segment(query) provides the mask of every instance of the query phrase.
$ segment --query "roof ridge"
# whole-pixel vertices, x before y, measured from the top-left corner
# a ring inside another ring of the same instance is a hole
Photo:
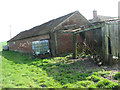
[[[71,16],[73,16],[76,12],[79,12],[79,11],[75,11],[66,15],[70,15],[69,17],[66,18],[65,20],[62,21],[61,23],[60,23],[57,26],[53,28],[53,33],[58,26],[65,22],[67,19],[69,19]],[[71,15],[70,15],[71,14]],[[63,16],[62,17],[63,17]]]
[[[44,28],[48,28],[46,27],[47,23],[49,27],[49,30],[53,29],[54,27],[58,26],[61,22],[65,21],[68,18],[75,13],[79,11],[75,11],[57,18],[59,18],[53,19],[48,21],[48,22],[46,22],[40,25],[38,25],[28,30],[22,31],[15,36],[9,40],[7,41],[14,41],[14,40],[18,40],[17,38],[18,38],[18,36],[19,36],[19,39],[22,39],[22,38],[28,38],[28,37],[31,37],[31,35],[29,34],[29,31],[32,32],[32,34],[34,34],[33,36],[35,36],[40,33],[36,33],[36,31],[39,32],[39,29],[38,28],[41,28],[44,27]],[[21,35],[22,34],[23,35],[23,34],[28,32],[28,36],[25,36],[25,37],[21,37],[19,35]],[[49,25],[51,21],[52,22],[52,25]],[[43,32],[42,29],[40,29],[40,31],[41,31]],[[57,20],[59,20],[58,23]],[[61,20],[59,20],[60,18]],[[54,25],[56,23],[56,25]],[[62,19],[64,19],[62,20]],[[56,23],[57,22],[57,23]]]
[[[52,19],[44,23],[42,23],[41,25],[34,26],[33,28],[31,28],[30,30],[39,26],[45,25],[43,25],[66,16],[65,16],[70,15],[69,17],[74,13],[77,11],[72,12],[68,14],[65,14],[65,15],[58,17],[59,18]],[[71,14],[71,15],[70,14]]]

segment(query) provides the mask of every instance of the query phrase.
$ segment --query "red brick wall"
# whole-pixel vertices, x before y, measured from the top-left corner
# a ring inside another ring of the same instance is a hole
[[[36,37],[29,38],[21,40],[14,41],[12,42],[8,42],[9,46],[9,50],[17,51],[22,52],[28,53],[32,53],[32,42],[34,41],[38,41],[42,39],[49,39],[49,35],[47,34],[48,35],[43,35]]]
[[[68,53],[72,52],[72,34],[64,33],[60,34],[62,33],[58,33],[57,36],[57,46],[58,54],[61,54]]]
[[[40,36],[31,38],[24,39],[22,40],[18,40],[13,42],[9,42],[9,50],[18,51],[19,52],[32,53],[32,41],[38,41],[42,39],[49,39],[49,35],[44,35]],[[68,33],[64,33],[60,34],[62,33],[57,33],[57,42],[58,48],[57,46],[58,52],[58,54],[71,53],[72,53],[73,49],[73,44],[72,46],[73,43],[72,38],[72,34]],[[80,43],[81,43],[81,39],[78,33],[77,38],[77,42]],[[50,47],[52,45],[51,43]]]
[[[32,41],[38,41],[42,39],[48,39],[50,38],[49,35],[41,35],[41,36],[30,38],[25,39],[21,40],[18,40],[13,42],[9,42],[9,49],[15,51],[23,52],[28,53],[32,53]],[[73,51],[73,46],[72,33],[57,33],[57,51],[58,55],[68,53],[72,53]],[[98,29],[96,32],[95,30],[93,34],[93,31],[87,31],[85,34],[85,38],[86,36],[87,43],[90,47],[91,48],[98,47],[102,46],[101,45],[100,39],[101,40],[99,33],[100,35],[100,31]],[[78,33],[77,35],[77,39],[78,51],[82,50],[82,41],[83,41],[80,35]],[[55,45],[52,45],[55,43],[51,43],[51,44],[50,46],[54,48],[51,48],[54,52],[55,50],[54,51]]]
[[[57,46],[58,53],[57,51],[58,54],[69,53],[73,52],[73,44],[72,46],[73,43],[72,38],[72,34],[68,33],[58,33],[57,36],[57,42],[58,48]],[[82,25],[88,24],[89,23],[85,18],[80,15],[78,14],[80,13],[76,13],[68,19],[57,27],[56,30],[69,29],[73,29],[77,28]],[[79,34],[77,34],[77,43],[79,47],[77,48],[82,48],[79,46],[82,46],[82,40]]]
[[[58,48],[57,46],[58,54],[58,55],[68,53],[72,53],[73,51],[73,40],[72,33],[57,33],[57,44]],[[82,42],[81,38],[79,34],[77,34],[77,43],[79,46]]]

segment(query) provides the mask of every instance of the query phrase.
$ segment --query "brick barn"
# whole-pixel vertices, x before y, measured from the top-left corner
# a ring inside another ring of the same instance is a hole
[[[76,11],[74,12],[73,12],[64,16],[60,17],[56,19],[54,19],[41,25],[32,28],[32,29],[21,32],[17,35],[8,41],[9,49],[9,50],[21,52],[26,53],[30,53],[36,55],[42,55],[42,56],[46,54],[50,54],[52,56],[56,56],[61,54],[70,53],[72,52],[73,48],[72,44],[73,42],[72,38],[72,34],[66,34],[68,33],[61,34],[57,32],[60,30],[70,30],[75,29],[83,25],[89,24],[89,22],[83,15],[78,12],[80,11]],[[77,37],[79,41],[78,41],[79,43],[81,38],[79,34]]]

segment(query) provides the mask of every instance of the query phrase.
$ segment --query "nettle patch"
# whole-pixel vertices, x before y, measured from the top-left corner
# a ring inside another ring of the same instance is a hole
[[[111,71],[107,71],[99,69],[97,70],[90,70],[86,71],[82,66],[82,64],[80,60],[76,61],[72,61],[74,60],[70,59],[71,55],[67,55],[67,56],[51,58],[43,59],[31,59],[27,56],[23,56],[22,54],[16,52],[6,51],[4,53],[3,51],[2,64],[2,78],[3,76],[2,83],[2,87],[5,88],[116,88],[119,86],[120,86],[117,81],[119,80],[119,72],[117,73],[115,73]],[[110,78],[107,77],[112,77]]]

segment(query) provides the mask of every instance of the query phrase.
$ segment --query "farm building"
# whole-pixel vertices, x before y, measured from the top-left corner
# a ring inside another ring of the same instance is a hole
[[[91,23],[104,21],[113,20],[117,18],[117,17],[106,16],[98,15],[96,10],[93,10],[93,19],[88,20],[91,22]]]
[[[90,51],[86,53],[98,54],[98,55],[102,56],[103,62],[108,64],[113,62],[113,56],[118,57],[120,56],[119,54],[120,50],[118,50],[119,46],[119,36],[118,34],[120,30],[118,28],[120,20],[112,17],[101,16],[102,18],[99,17],[99,15],[97,15],[97,11],[93,11],[93,19],[89,20],[89,21],[77,11],[74,12],[66,15],[50,21],[41,25],[35,27],[29,30],[24,31],[20,33],[8,41],[9,49],[10,50],[27,53],[30,53],[41,57],[52,56],[57,56],[63,54],[69,53],[73,53],[73,58],[76,58],[78,54],[76,53],[83,51],[83,50]]]
[[[28,30],[21,32],[17,35],[8,41],[9,49],[10,50],[21,52],[28,53],[34,53],[36,55],[41,55],[46,54],[54,56],[66,53],[69,53],[73,51],[73,47],[72,45],[73,41],[72,38],[72,34],[63,33],[63,34],[57,32],[61,30],[75,29],[83,25],[89,24],[90,23],[83,15],[78,12],[80,11],[76,11],[74,12],[73,12],[64,16],[60,17],[56,19],[54,19],[41,25],[35,27],[29,30]],[[79,34],[77,37],[78,39],[79,37],[78,42],[81,42],[81,38]]]

